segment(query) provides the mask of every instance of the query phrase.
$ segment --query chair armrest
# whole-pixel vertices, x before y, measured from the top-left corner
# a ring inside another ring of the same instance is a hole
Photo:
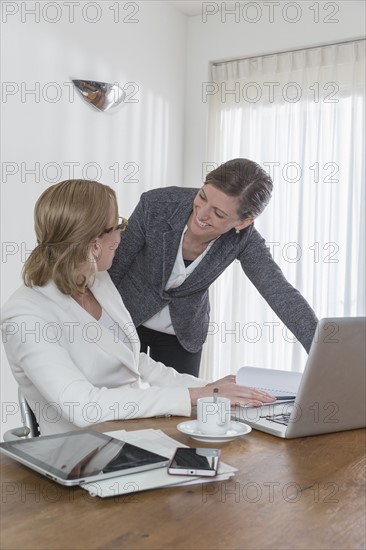
[[[30,429],[27,427],[23,426],[23,427],[16,428],[6,431],[3,437],[4,441],[9,441],[27,437],[30,433]]]

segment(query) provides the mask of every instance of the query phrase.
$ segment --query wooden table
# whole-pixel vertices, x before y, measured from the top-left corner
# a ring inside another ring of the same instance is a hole
[[[216,444],[222,451],[222,460],[239,469],[235,477],[227,481],[176,488],[167,488],[107,499],[94,498],[81,488],[65,488],[52,482],[5,456],[1,457],[2,498],[1,545],[2,549],[181,549],[358,549],[365,548],[365,492],[364,481],[365,429],[291,440],[284,440],[256,431],[244,437],[225,444]],[[160,418],[132,421],[106,423],[98,426],[99,432],[120,429],[133,430],[147,428],[159,428],[172,437],[191,446],[201,445],[175,430],[179,418]]]

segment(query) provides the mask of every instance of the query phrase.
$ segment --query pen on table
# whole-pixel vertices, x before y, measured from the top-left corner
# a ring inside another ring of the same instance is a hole
[[[296,398],[297,397],[292,395],[290,396],[273,396],[275,397],[277,401],[294,401]]]

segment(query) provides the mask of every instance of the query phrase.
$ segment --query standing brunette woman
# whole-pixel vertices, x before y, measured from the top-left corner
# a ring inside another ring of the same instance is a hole
[[[201,189],[176,187],[160,188],[144,193],[130,219],[127,231],[122,236],[121,243],[109,272],[137,328],[143,351],[149,350],[151,357],[173,367],[180,372],[198,376],[202,347],[207,334],[209,321],[209,287],[234,260],[239,260],[244,272],[277,315],[308,351],[317,325],[317,319],[312,309],[301,295],[285,278],[279,267],[274,261],[263,239],[254,226],[254,221],[261,213],[270,200],[273,185],[270,176],[255,162],[245,159],[235,159],[225,163],[208,174]]]

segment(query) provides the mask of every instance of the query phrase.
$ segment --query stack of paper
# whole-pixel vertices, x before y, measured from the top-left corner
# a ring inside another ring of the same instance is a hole
[[[169,475],[166,468],[161,468],[120,476],[97,482],[87,483],[80,486],[89,492],[92,496],[107,497],[128,494],[141,491],[163,487],[203,483],[226,480],[233,476],[236,469],[220,461],[217,477],[201,477]],[[127,431],[123,430],[110,432],[106,434],[118,439],[122,440],[158,454],[171,458],[176,448],[187,446],[167,436],[162,430],[145,429],[136,431]]]

